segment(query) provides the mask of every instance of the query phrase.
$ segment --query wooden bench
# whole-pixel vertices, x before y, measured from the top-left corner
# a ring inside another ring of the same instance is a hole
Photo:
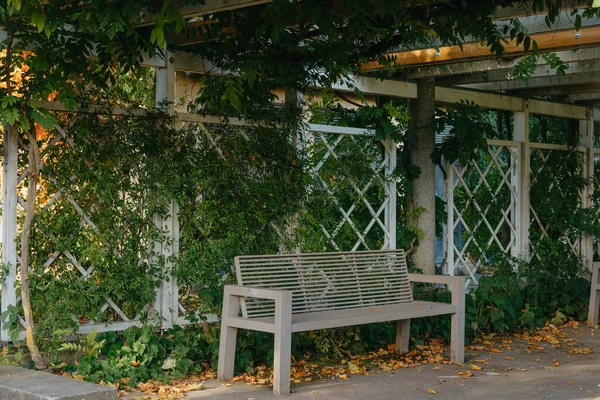
[[[289,394],[290,386],[291,338],[292,332],[299,332],[388,321],[398,321],[396,351],[408,351],[410,318],[452,314],[450,358],[452,362],[460,363],[464,362],[464,328],[465,280],[461,277],[408,274],[404,250],[383,250],[377,251],[251,256],[235,257],[235,263],[238,285],[225,285],[218,367],[218,379],[229,379],[233,376],[237,328],[274,333],[274,394]],[[411,282],[423,282],[452,285],[452,304],[413,300]]]

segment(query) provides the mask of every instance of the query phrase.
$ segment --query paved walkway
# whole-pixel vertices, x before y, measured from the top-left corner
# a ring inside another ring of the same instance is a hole
[[[594,399],[600,399],[600,336],[600,331],[584,327],[580,329],[569,329],[570,336],[579,342],[559,348],[547,342],[539,342],[540,349],[532,349],[526,341],[513,339],[509,349],[503,349],[501,353],[483,351],[468,351],[466,365],[461,367],[454,365],[426,365],[396,370],[390,373],[380,372],[367,376],[350,375],[348,380],[337,379],[321,382],[293,385],[292,399],[303,400],[371,399],[375,400],[424,399]],[[217,381],[207,381],[204,390],[187,393],[189,399],[243,400],[282,399],[272,395],[270,388],[252,386],[242,383],[235,383],[229,386]],[[473,375],[468,378],[459,377],[459,372],[469,371],[470,362],[482,367],[482,371],[472,371]],[[592,354],[571,354],[584,347],[596,349]],[[488,360],[488,365],[476,360]]]

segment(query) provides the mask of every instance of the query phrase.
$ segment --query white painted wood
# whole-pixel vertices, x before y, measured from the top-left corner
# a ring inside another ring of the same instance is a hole
[[[588,118],[588,108],[574,105],[557,103],[532,99],[528,101],[528,110],[530,113],[550,116],[565,118],[570,118],[584,120]]]
[[[451,63],[440,66],[427,66],[410,69],[406,73],[406,78],[411,80],[431,76],[438,78],[453,76],[471,77],[472,81],[466,81],[463,83],[468,83],[485,82],[485,78],[489,81],[502,80],[510,78],[516,64],[527,56],[523,56],[511,60],[497,59]],[[572,50],[558,51],[555,54],[564,62],[568,64],[579,64],[583,62],[600,59],[600,49],[599,47]],[[539,57],[536,63],[537,67],[545,67],[545,69],[537,71],[540,75],[547,70],[550,72],[554,71],[549,69],[545,58]],[[444,79],[444,83],[448,82]]]
[[[16,281],[17,259],[17,250],[16,246],[17,230],[17,200],[18,196],[17,191],[18,167],[18,134],[14,131],[4,126],[3,155],[2,196],[2,254],[1,258],[2,262],[2,287],[1,308],[0,313],[5,311],[9,305],[16,306],[17,302],[17,296],[15,286]],[[5,341],[9,341],[9,334],[2,323],[0,331],[0,340]]]
[[[530,167],[530,159],[531,149],[529,141],[529,112],[527,108],[525,112],[518,112],[514,113],[514,136],[515,140],[521,142],[521,146],[519,168],[519,184],[517,192],[520,197],[520,215],[519,230],[520,234],[519,253],[522,258],[529,261],[530,255],[530,242],[529,238],[530,222],[530,178],[531,174]]]
[[[457,308],[457,312],[451,315],[451,341],[450,358],[453,363],[464,363],[464,341],[465,319],[465,283],[464,279],[457,279],[455,283],[452,286],[452,304]]]
[[[347,135],[365,135],[374,136],[376,132],[372,129],[358,128],[340,126],[336,126],[321,124],[308,124],[307,131],[312,132],[325,133],[329,133]]]
[[[446,256],[447,274],[454,276],[455,274],[455,262],[454,264],[455,257],[454,234],[455,229],[454,200],[454,173],[455,165],[446,162],[446,179],[445,183],[446,189],[446,211],[447,215],[446,228],[446,234],[445,238],[446,244]]]
[[[598,325],[598,316],[600,309],[600,262],[594,262],[592,270],[591,287],[590,300],[589,304],[588,319],[588,326],[593,327]]]
[[[166,273],[160,285],[156,290],[156,299],[154,303],[154,307],[162,329],[170,329],[178,319],[179,313],[178,286],[176,280],[170,272],[174,264],[174,260],[179,254],[179,222],[178,218],[179,206],[174,200],[169,207],[169,211],[166,217],[155,216],[153,220],[156,227],[162,232],[166,232],[167,237],[153,244],[155,256],[164,258]],[[156,107],[172,115],[174,114],[175,80],[174,58],[172,53],[166,52],[166,67],[157,69],[156,74]]]
[[[541,67],[533,72],[533,76],[526,81],[514,77],[510,78],[505,76],[505,80],[500,80],[500,77],[494,77],[495,82],[473,83],[463,84],[464,80],[456,79],[458,85],[462,88],[489,91],[513,91],[518,90],[548,88],[573,85],[590,84],[596,83],[600,81],[600,61],[591,61],[587,62],[582,62],[581,65],[576,64],[566,75],[557,75],[555,71],[548,71],[546,67]]]
[[[563,151],[567,151],[576,150],[585,153],[587,149],[583,146],[578,146],[572,147],[572,146],[556,144],[546,143],[529,142],[530,148],[532,149],[555,150]]]
[[[593,185],[595,156],[593,139],[594,133],[594,125],[593,114],[590,109],[587,120],[579,122],[580,143],[585,149],[583,160],[584,165],[583,170],[583,175],[588,183],[581,194],[582,200],[582,208],[590,209],[593,205],[593,201],[594,183]],[[581,238],[581,248],[580,250],[588,271],[592,272],[593,268],[594,249],[593,248],[593,235],[584,231]]]
[[[521,255],[522,231],[520,225],[522,210],[521,208],[522,204],[520,197],[521,184],[522,184],[520,175],[521,171],[522,153],[522,148],[521,144],[517,142],[514,142],[510,147],[515,148],[515,153],[511,153],[511,160],[512,164],[510,178],[511,190],[510,194],[511,198],[511,209],[510,222],[515,229],[513,243],[512,241],[510,251],[512,257],[517,258]]]
[[[397,166],[397,145],[395,141],[389,138],[388,138],[383,142],[387,157],[386,174],[390,175],[390,179],[386,182],[388,195],[386,196],[388,200],[385,212],[385,221],[386,235],[384,248],[392,250],[396,248],[397,212],[397,179],[391,177]]]
[[[522,111],[524,106],[524,100],[521,98],[503,95],[473,91],[455,88],[436,87],[435,96],[436,101],[440,103],[447,103],[452,104],[460,102],[462,100],[467,100],[485,108],[506,110],[511,111]]]

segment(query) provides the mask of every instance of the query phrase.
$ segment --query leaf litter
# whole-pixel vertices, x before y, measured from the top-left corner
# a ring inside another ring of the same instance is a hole
[[[291,383],[315,382],[338,379],[347,380],[352,375],[369,375],[378,371],[390,372],[399,369],[415,367],[420,372],[419,366],[432,365],[439,371],[439,365],[453,365],[443,354],[447,347],[441,339],[424,346],[416,346],[411,352],[397,353],[393,344],[374,352],[350,356],[337,362],[324,358],[317,360],[307,357],[293,363],[291,370]],[[582,346],[576,338],[566,332],[566,328],[581,330],[579,322],[571,321],[558,327],[550,323],[534,331],[514,334],[509,336],[488,335],[475,340],[473,344],[465,347],[466,351],[486,351],[490,353],[502,353],[512,348],[514,338],[524,342],[528,353],[534,350],[544,350],[548,346],[567,349],[570,354],[591,354],[595,349]],[[184,393],[195,390],[201,390],[203,381],[216,378],[216,373],[209,369],[199,375],[173,381],[170,386],[157,381],[149,381],[145,383],[139,383],[137,388],[127,388],[141,391],[146,395],[145,399],[158,399],[185,398]],[[246,372],[233,378],[231,382],[243,382],[250,385],[273,385],[273,369],[265,365],[259,365],[251,368]],[[465,365],[466,370],[457,370],[457,377],[465,379],[474,378],[474,372],[486,376],[480,365],[489,365],[490,357],[470,360],[470,364]],[[118,390],[119,396],[130,394],[126,390]],[[503,356],[506,361],[515,361],[513,356]],[[552,367],[557,367],[561,364],[556,360],[552,360]],[[438,394],[434,389],[428,389],[428,393],[433,395]],[[438,383],[442,384],[447,381],[443,379]],[[127,386],[125,381],[120,387]]]

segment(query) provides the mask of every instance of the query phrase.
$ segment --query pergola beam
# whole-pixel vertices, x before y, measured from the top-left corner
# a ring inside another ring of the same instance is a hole
[[[453,104],[463,100],[467,100],[485,108],[522,112],[527,108],[533,113],[566,118],[587,119],[587,107],[540,100],[526,100],[520,97],[455,88],[436,87],[435,92],[436,101],[440,103]],[[353,86],[344,83],[335,85],[332,89],[347,92],[354,92],[354,87],[366,94],[380,95],[413,99],[417,96],[417,85],[409,82],[389,80],[381,81],[375,78],[363,77],[355,77]]]
[[[272,0],[205,0],[205,5],[182,5],[178,8],[180,13],[184,19],[188,19],[210,14],[238,9],[272,2]],[[156,20],[156,14],[150,14],[145,17],[141,23],[137,25],[138,27],[153,25]]]
[[[557,75],[550,75],[542,77],[536,77],[526,80],[519,80],[515,79],[497,82],[473,84],[464,85],[463,87],[477,90],[492,91],[507,91],[524,90],[538,88],[543,88],[586,84],[591,85],[600,82],[600,69],[595,68],[587,72],[559,76]]]
[[[521,17],[530,15],[534,14],[532,8],[531,2],[522,1],[514,2],[512,7],[498,7],[494,15],[494,19],[502,20]],[[561,10],[569,10],[577,7],[586,6],[588,2],[585,0],[562,0]],[[544,7],[544,11],[548,11],[546,7]]]
[[[559,77],[567,85],[577,84],[577,79],[585,79],[586,75],[600,72],[600,58],[596,60],[589,60],[567,64],[567,69],[564,75],[557,75],[557,71],[546,64],[536,66],[531,74],[526,81],[515,75],[514,70],[503,70],[491,71],[488,73],[478,73],[474,74],[450,77],[439,80],[443,84],[470,87],[485,90],[486,86],[494,87],[496,82],[501,86],[520,82],[524,84],[528,87],[534,87],[536,81],[542,81],[546,78],[555,81]],[[584,77],[577,78],[580,74]],[[572,83],[570,79],[576,80]],[[497,89],[501,91],[506,89]]]
[[[590,95],[596,98],[600,98],[600,83],[595,83],[591,84],[579,84],[564,86],[525,90],[529,96],[568,96],[569,100],[576,100],[577,98],[571,96],[586,96]]]
[[[484,59],[495,59],[498,55],[490,53],[490,48],[471,41],[460,46],[443,46],[436,50],[432,48],[389,53],[389,56],[394,58],[396,66],[400,67],[441,64],[460,61]],[[545,52],[579,48],[583,46],[594,46],[600,44],[600,24],[579,29],[580,36],[576,37],[574,28],[569,30],[538,33],[530,35],[531,39],[536,41],[539,50]],[[516,40],[509,40],[504,49],[504,55],[520,56],[527,53],[522,44],[516,46]],[[383,69],[385,66],[376,61],[362,65],[361,71],[365,72]]]
[[[511,60],[497,59],[452,63],[439,65],[418,67],[406,70],[404,77],[410,80],[414,80],[430,76],[434,76],[438,80],[447,77],[456,77],[457,81],[465,76],[471,77],[472,83],[481,82],[490,82],[500,77],[499,72],[508,73],[513,71],[518,62],[522,60],[523,56]],[[600,59],[600,47],[593,47],[574,50],[570,50],[560,51],[555,53],[562,61],[568,65],[570,69],[581,62]],[[536,63],[538,67],[549,65],[544,57],[539,57]]]

